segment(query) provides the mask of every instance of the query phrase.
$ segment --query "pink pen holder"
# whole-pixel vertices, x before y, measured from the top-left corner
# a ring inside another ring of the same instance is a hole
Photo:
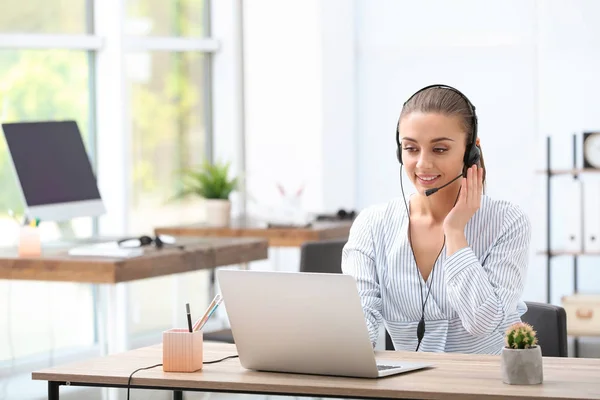
[[[168,372],[193,372],[202,369],[203,363],[203,331],[199,330],[191,333],[186,329],[172,329],[167,331],[163,332],[163,371]]]
[[[39,230],[38,228],[30,226],[23,226],[20,228],[18,248],[18,253],[20,257],[37,257],[41,255],[41,242]]]

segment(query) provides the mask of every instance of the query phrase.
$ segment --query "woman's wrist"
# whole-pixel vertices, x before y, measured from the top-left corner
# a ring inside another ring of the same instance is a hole
[[[454,230],[449,230],[444,232],[446,237],[446,253],[447,257],[449,257],[458,251],[463,248],[468,247],[468,243],[465,236],[464,231]]]

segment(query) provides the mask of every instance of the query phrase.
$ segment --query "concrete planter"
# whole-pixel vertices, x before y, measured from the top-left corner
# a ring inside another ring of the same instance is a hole
[[[213,227],[225,227],[230,225],[231,213],[231,201],[224,199],[205,199],[206,215],[206,224]]]
[[[501,356],[501,364],[503,380],[504,383],[514,385],[526,385],[539,384],[543,382],[543,360],[540,345],[529,349],[519,349],[503,348]]]

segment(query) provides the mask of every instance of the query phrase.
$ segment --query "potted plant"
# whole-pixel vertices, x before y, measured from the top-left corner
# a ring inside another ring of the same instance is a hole
[[[502,374],[504,383],[518,385],[523,385],[540,384],[543,380],[543,362],[541,348],[537,342],[536,333],[531,325],[523,322],[519,322],[510,326],[506,332],[505,340],[506,344],[502,351],[501,360]]]
[[[206,215],[206,223],[211,226],[228,226],[230,222],[231,208],[230,194],[237,188],[238,182],[237,177],[230,178],[229,173],[230,163],[210,163],[206,161],[199,166],[183,170],[183,189],[178,197],[190,195],[197,195],[205,199]]]

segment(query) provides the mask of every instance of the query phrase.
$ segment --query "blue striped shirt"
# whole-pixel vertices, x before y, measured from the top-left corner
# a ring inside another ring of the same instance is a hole
[[[403,198],[399,198],[386,203],[368,207],[359,213],[354,222],[342,255],[342,271],[355,277],[372,345],[376,345],[381,322],[390,334],[396,350],[414,351],[417,346],[417,326],[422,314],[421,283],[423,287],[423,301],[432,284],[431,292],[425,306],[425,319],[426,331],[418,351],[499,354],[504,344],[504,333],[510,324],[520,321],[526,307],[521,298],[525,284],[531,236],[531,226],[528,218],[520,208],[506,201],[493,200],[483,194],[480,207],[464,228],[468,246],[447,257],[445,247],[426,283],[416,267],[408,238],[408,220]]]

